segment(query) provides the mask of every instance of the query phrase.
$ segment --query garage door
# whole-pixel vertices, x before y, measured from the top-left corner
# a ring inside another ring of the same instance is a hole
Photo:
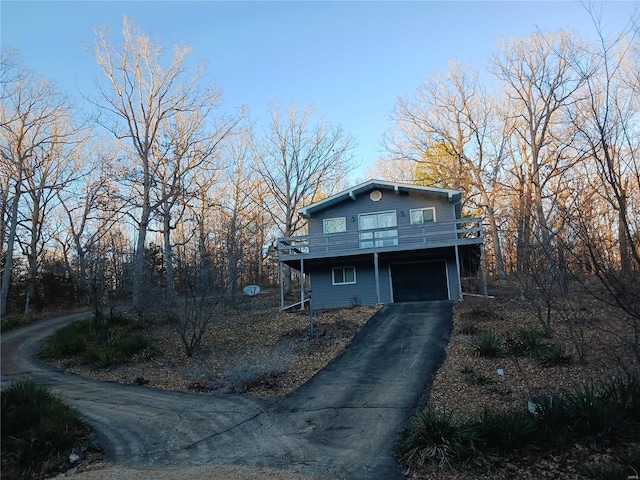
[[[439,261],[435,262],[428,262],[391,265],[391,270],[393,297],[394,302],[430,301],[445,300],[449,299],[447,282],[446,265],[444,261]]]

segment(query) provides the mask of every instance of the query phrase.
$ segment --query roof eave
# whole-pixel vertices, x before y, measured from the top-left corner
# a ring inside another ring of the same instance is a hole
[[[299,215],[305,218],[310,218],[313,212],[323,209],[347,199],[356,200],[358,194],[373,188],[380,188],[393,190],[399,195],[401,190],[418,191],[440,194],[446,194],[449,202],[459,201],[461,198],[461,191],[457,190],[445,189],[437,187],[425,187],[416,185],[373,179],[309,205],[298,210]]]

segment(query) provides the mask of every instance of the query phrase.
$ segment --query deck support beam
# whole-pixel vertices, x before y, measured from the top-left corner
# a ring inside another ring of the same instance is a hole
[[[285,305],[284,304],[284,273],[283,262],[281,261],[280,260],[279,265],[280,291],[280,310],[284,310]]]
[[[377,303],[379,304],[381,303],[380,288],[379,275],[379,271],[378,252],[374,252],[373,256],[374,260],[374,269],[375,277],[376,289]]]
[[[482,293],[485,298],[488,298],[487,278],[486,271],[486,261],[484,249],[484,242],[480,244],[480,269],[481,281]]]
[[[301,304],[300,305],[300,310],[305,310],[305,283],[304,262],[304,258],[301,257],[300,262],[300,287],[301,291],[300,296],[301,294],[300,300]]]
[[[461,278],[462,274],[460,261],[459,254],[458,244],[456,243],[455,248],[454,246],[455,253],[457,273],[458,280],[459,294],[459,301],[463,300],[463,296]]]

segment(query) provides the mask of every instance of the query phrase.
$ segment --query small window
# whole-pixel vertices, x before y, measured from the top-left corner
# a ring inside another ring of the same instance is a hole
[[[412,225],[417,224],[422,224],[430,222],[436,222],[435,210],[436,209],[432,207],[430,208],[414,209],[410,210],[410,222]]]
[[[339,217],[337,218],[331,218],[323,220],[323,232],[326,234],[338,233],[342,233],[346,232],[346,217]]]
[[[347,267],[336,267],[332,269],[332,276],[333,284],[335,285],[356,284],[356,274],[354,265]]]

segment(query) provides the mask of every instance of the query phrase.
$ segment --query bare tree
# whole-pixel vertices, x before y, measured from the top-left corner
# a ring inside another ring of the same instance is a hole
[[[134,166],[130,172],[130,179],[135,189],[135,197],[131,201],[136,210],[137,239],[134,257],[133,284],[132,298],[134,308],[141,316],[141,299],[143,280],[144,252],[147,233],[154,213],[162,203],[168,200],[168,196],[153,197],[153,190],[157,182],[158,165],[163,160],[157,156],[157,150],[163,141],[162,134],[171,130],[170,125],[184,124],[181,120],[189,117],[193,127],[199,125],[199,121],[193,121],[211,110],[218,97],[216,91],[198,88],[202,75],[201,69],[190,66],[187,60],[190,53],[190,48],[175,46],[167,66],[163,65],[164,53],[161,47],[156,45],[125,16],[123,23],[123,42],[118,45],[112,44],[105,29],[96,30],[96,45],[91,49],[101,69],[105,79],[104,83],[98,83],[100,96],[92,102],[99,107],[104,116],[98,121],[118,138],[129,139],[132,149],[130,156]],[[166,187],[176,186],[181,183],[177,181]]]
[[[65,218],[66,228],[65,237],[58,240],[62,244],[69,245],[64,247],[73,252],[75,268],[71,267],[71,262],[67,259],[68,270],[73,273],[79,293],[93,306],[96,319],[101,320],[104,306],[104,294],[103,281],[98,282],[95,274],[98,266],[106,262],[106,258],[100,258],[99,252],[106,254],[105,239],[108,235],[114,233],[112,229],[121,217],[121,206],[116,203],[117,197],[116,193],[117,187],[112,177],[113,152],[95,144],[81,153],[88,159],[82,170],[81,174],[72,187],[59,190],[57,194]],[[101,141],[101,146],[108,142]]]
[[[409,159],[383,158],[378,159],[373,166],[365,170],[365,178],[361,180],[364,181],[374,178],[396,182],[412,183],[415,179],[415,162]]]
[[[255,205],[252,200],[253,193],[253,177],[257,176],[250,167],[255,157],[255,144],[251,128],[245,128],[229,142],[225,152],[230,164],[225,176],[225,183],[224,199],[221,203],[221,223],[220,228],[222,232],[226,271],[226,292],[229,298],[233,303],[237,292],[237,287],[243,270],[247,265],[246,259],[250,242],[249,235],[254,221]]]
[[[304,204],[319,200],[339,184],[339,180],[347,170],[352,160],[350,152],[354,145],[354,140],[339,127],[331,127],[323,120],[316,125],[312,124],[313,109],[309,107],[300,112],[297,107],[291,105],[284,115],[279,104],[271,107],[271,125],[260,147],[258,171],[271,198],[266,204],[267,211],[283,236],[292,236],[307,224],[296,213]],[[291,276],[291,269],[287,268],[286,289],[290,290]]]
[[[163,238],[166,282],[166,294],[169,301],[173,301],[175,294],[171,232],[180,220],[189,200],[197,192],[189,186],[191,181],[203,171],[220,170],[224,167],[220,152],[222,143],[226,141],[242,118],[243,112],[234,119],[220,119],[214,129],[208,130],[205,123],[217,100],[216,95],[200,110],[188,112],[177,112],[171,121],[163,126],[163,141],[157,145],[153,167],[153,175],[157,180],[158,187],[153,190],[154,203],[158,203],[158,210]]]
[[[426,83],[418,88],[413,99],[399,99],[394,110],[395,127],[386,135],[384,144],[393,159],[399,161],[413,160],[415,180],[446,188],[463,189],[465,199],[481,207],[489,223],[490,234],[492,239],[497,273],[502,279],[506,276],[499,235],[494,197],[505,155],[503,131],[498,123],[495,101],[485,93],[476,73],[452,61],[447,72],[429,77]]]
[[[629,324],[637,357],[640,363],[640,291],[638,287],[640,268],[640,186],[640,141],[637,128],[640,117],[640,49],[637,42],[638,34],[637,18],[631,20],[629,29],[613,39],[606,39],[600,28],[600,21],[592,11],[600,40],[593,50],[595,73],[587,77],[583,89],[585,98],[572,113],[573,126],[578,132],[580,153],[588,158],[581,177],[582,195],[576,195],[576,210],[581,213],[572,217],[572,226],[585,251],[589,269],[594,272],[607,293],[598,297],[623,310],[633,321]],[[585,257],[574,257],[578,261],[584,261]]]
[[[303,227],[303,221],[297,216],[297,210],[307,202],[319,200],[318,195],[322,190],[333,191],[334,186],[347,170],[351,163],[351,151],[354,146],[354,139],[346,134],[341,127],[332,127],[323,120],[315,125],[311,124],[314,111],[309,107],[300,112],[297,107],[292,106],[284,113],[279,105],[271,107],[271,124],[260,149],[259,172],[272,198],[272,202],[266,208],[284,236],[291,236]]]
[[[13,264],[14,251],[21,214],[24,193],[32,195],[32,231],[36,244],[39,240],[39,228],[44,217],[39,205],[35,205],[33,201],[39,202],[38,196],[42,189],[56,187],[46,175],[41,175],[53,166],[48,160],[60,163],[61,159],[57,150],[69,141],[70,135],[74,134],[73,129],[69,128],[70,122],[69,106],[66,100],[49,81],[37,75],[20,64],[16,56],[6,54],[3,50],[2,61],[2,89],[0,111],[2,166],[3,190],[2,195],[3,209],[3,237],[2,250],[4,262],[2,272],[0,294],[0,315],[5,314]],[[44,183],[38,183],[37,176],[45,178]],[[37,255],[36,251],[32,249],[29,254]],[[33,268],[37,265],[33,256]]]
[[[58,192],[74,180],[80,167],[82,158],[79,154],[80,147],[84,139],[78,135],[78,130],[72,126],[67,112],[50,125],[50,141],[34,150],[33,161],[25,164],[24,176],[25,194],[24,210],[26,217],[23,225],[27,238],[17,238],[28,265],[28,279],[24,312],[29,314],[30,304],[35,295],[36,279],[41,257],[50,238],[51,234],[47,231],[49,214],[57,204]]]
[[[520,201],[518,225],[518,272],[527,272],[530,255],[528,248],[534,240],[541,243],[547,258],[551,258],[551,243],[554,233],[548,219],[548,203],[554,201],[555,193],[548,191],[553,179],[572,167],[575,159],[566,155],[567,144],[571,142],[570,136],[560,139],[566,125],[565,108],[578,100],[576,96],[583,84],[590,68],[585,58],[585,45],[565,31],[554,33],[537,32],[527,38],[507,41],[492,59],[492,71],[501,82],[508,99],[509,111],[505,112],[512,129],[510,153],[512,157],[511,173],[517,180],[518,190],[515,195]]]

